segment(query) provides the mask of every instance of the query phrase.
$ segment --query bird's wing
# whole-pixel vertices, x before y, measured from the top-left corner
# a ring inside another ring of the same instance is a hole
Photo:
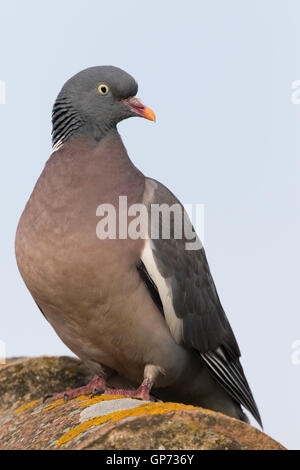
[[[261,424],[261,418],[239,360],[240,354],[238,345],[225,313],[220,302],[203,247],[198,239],[198,250],[186,250],[187,244],[192,241],[186,237],[176,238],[174,231],[181,224],[184,233],[184,224],[189,224],[189,230],[193,227],[186,213],[181,222],[171,215],[170,236],[167,240],[162,238],[162,224],[163,216],[153,217],[154,211],[149,220],[149,237],[146,241],[140,264],[138,268],[154,300],[163,314],[174,338],[177,342],[195,350],[200,354],[210,371],[237,403],[241,404],[252,413],[256,420]],[[147,178],[144,198],[144,202],[148,207],[148,213],[151,214],[151,207],[155,207],[156,215],[158,205],[165,204],[170,207],[174,204],[182,206],[172,193],[162,185],[154,180]]]

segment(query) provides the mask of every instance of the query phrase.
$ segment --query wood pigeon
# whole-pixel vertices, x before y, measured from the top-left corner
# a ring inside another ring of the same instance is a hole
[[[126,118],[138,116],[154,121],[155,114],[136,97],[138,86],[133,77],[121,69],[111,66],[95,66],[82,71],[66,82],[55,101],[52,117],[53,152],[37,182],[21,217],[17,230],[15,247],[18,266],[25,283],[43,314],[63,341],[95,373],[95,378],[87,385],[74,390],[60,393],[55,397],[71,398],[80,394],[97,393],[117,394],[148,400],[151,394],[159,399],[196,405],[222,412],[237,419],[248,420],[240,405],[249,410],[261,426],[261,418],[239,360],[240,350],[219,299],[200,240],[196,249],[187,249],[188,235],[176,236],[175,232],[184,222],[193,233],[192,225],[185,212],[181,223],[174,212],[170,218],[170,236],[162,236],[164,219],[161,214],[153,223],[152,207],[183,207],[174,195],[161,183],[143,175],[131,162],[117,129],[117,124]],[[116,208],[116,227],[109,236],[99,235],[99,208]],[[135,221],[133,207],[144,207],[148,225],[140,237],[129,233],[130,224]],[[114,372],[128,381],[128,388],[109,388],[106,382]],[[119,234],[121,216],[127,218],[127,233]],[[120,207],[120,196],[125,197],[129,210],[125,213]]]

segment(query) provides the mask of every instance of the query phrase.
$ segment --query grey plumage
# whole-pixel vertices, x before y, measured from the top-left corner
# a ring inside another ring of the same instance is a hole
[[[114,67],[93,67],[78,74],[66,83],[59,95],[53,109],[53,142],[55,150],[46,165],[23,212],[16,235],[16,253],[18,265],[25,282],[42,312],[64,342],[104,380],[114,370],[135,386],[143,381],[143,393],[152,387],[154,394],[163,399],[194,404],[221,411],[239,419],[247,420],[240,405],[249,410],[261,424],[259,413],[239,360],[240,352],[235,338],[219,299],[209,268],[203,248],[193,251],[184,250],[185,239],[151,239],[150,232],[147,239],[111,239],[99,240],[96,235],[96,209],[99,204],[110,203],[117,207],[119,195],[126,195],[129,204],[144,203],[149,209],[152,204],[173,204],[178,202],[174,195],[160,183],[145,177],[130,161],[116,128],[118,122],[132,116],[139,116],[154,120],[153,112],[136,99],[137,85],[134,79],[123,71]],[[102,84],[107,87],[102,94],[98,87]]]
[[[181,335],[177,342],[196,351],[208,367],[211,373],[237,403],[241,403],[244,407],[250,411],[262,427],[260,415],[239,360],[240,352],[237,342],[222,306],[212,277],[203,247],[197,250],[186,250],[185,245],[189,240],[184,235],[184,230],[182,230],[183,237],[179,239],[172,237],[168,239],[159,238],[153,239],[151,243],[153,256],[158,270],[166,282],[168,294],[172,299],[172,304],[176,317],[182,322]],[[178,203],[182,207],[179,201],[168,189],[158,182],[148,178],[148,184],[152,187],[151,200],[147,201],[150,208],[151,203],[161,205],[167,203],[169,208]],[[174,224],[171,223],[170,233],[174,235]],[[163,233],[159,227],[158,233]],[[168,309],[167,304],[162,309]],[[186,215],[186,220],[190,223]],[[187,231],[191,233],[191,229]]]

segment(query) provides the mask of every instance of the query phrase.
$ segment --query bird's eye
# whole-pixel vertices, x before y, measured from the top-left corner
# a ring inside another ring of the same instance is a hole
[[[98,90],[100,94],[105,95],[109,92],[109,87],[105,84],[101,84],[98,86]]]

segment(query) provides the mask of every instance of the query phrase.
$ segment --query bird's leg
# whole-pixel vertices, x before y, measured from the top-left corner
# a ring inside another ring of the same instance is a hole
[[[86,385],[81,387],[50,395],[44,398],[44,402],[48,398],[60,399],[63,398],[65,402],[70,399],[77,397],[81,395],[87,395],[94,394],[96,391],[99,395],[100,392],[104,393],[106,386],[106,379],[101,376],[96,376]]]
[[[135,390],[131,390],[119,388],[112,388],[106,387],[106,379],[109,375],[109,372],[105,373],[103,368],[103,376],[96,376],[86,385],[81,387],[47,396],[44,399],[45,402],[48,398],[61,399],[63,398],[66,403],[70,399],[83,395],[88,395],[92,394],[93,396],[102,394],[116,396],[123,396],[138,399],[145,401],[151,401],[150,392],[155,380],[161,371],[159,367],[151,365],[146,365],[144,372],[144,379],[140,386]]]
[[[95,394],[95,392],[99,393],[103,393],[106,387],[106,381],[113,373],[112,369],[108,367],[101,364],[97,363],[97,374],[87,385],[77,388],[71,390],[67,390],[63,392],[49,395],[44,397],[43,401],[45,401],[49,398],[59,399],[63,398],[65,402],[69,399],[74,398],[81,395],[86,395]]]
[[[104,392],[105,395],[123,396],[142,400],[146,401],[150,401],[150,391],[152,387],[153,383],[150,377],[145,377],[141,385],[136,390],[132,390],[117,388],[116,389],[112,388],[106,388]],[[97,391],[96,394],[98,394]]]
[[[120,395],[133,398],[138,399],[145,401],[149,401],[151,400],[150,396],[150,392],[153,385],[157,376],[158,376],[161,371],[157,366],[150,365],[146,365],[144,372],[144,377],[143,381],[139,387],[135,390],[118,389],[108,388],[105,389],[105,395],[116,395],[116,396]]]

